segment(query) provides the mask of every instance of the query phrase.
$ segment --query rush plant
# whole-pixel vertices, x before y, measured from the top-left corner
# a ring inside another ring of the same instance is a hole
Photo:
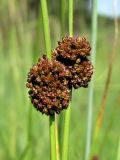
[[[45,55],[40,59],[38,61],[30,70],[28,74],[27,84],[26,85],[29,89],[29,96],[34,107],[43,114],[49,115],[50,127],[50,153],[51,160],[55,160],[59,158],[57,150],[57,137],[56,133],[57,133],[55,114],[59,114],[63,109],[66,109],[65,115],[64,130],[63,135],[62,160],[68,160],[68,140],[69,134],[70,112],[71,108],[72,88],[87,87],[93,73],[93,67],[91,63],[88,59],[90,52],[91,48],[89,42],[83,37],[73,37],[73,1],[69,0],[69,36],[67,36],[58,42],[58,46],[51,52],[50,32],[49,29],[49,22],[47,10],[47,5],[45,0],[43,1],[41,0],[42,13],[43,17],[44,32],[46,51],[47,58]],[[52,53],[52,59],[50,58]]]

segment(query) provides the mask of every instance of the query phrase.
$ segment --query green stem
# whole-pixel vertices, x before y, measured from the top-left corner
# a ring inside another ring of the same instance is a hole
[[[58,125],[57,118],[57,114],[55,114],[55,131],[56,145],[56,160],[60,160],[60,157],[59,146],[58,133]]]
[[[69,36],[73,36],[73,0],[69,0]]]
[[[63,144],[62,148],[63,146],[62,151],[62,160],[67,160],[68,158],[68,147],[69,133],[70,120],[71,106],[71,100],[68,107],[68,108],[65,113],[64,126],[63,138],[63,142],[62,146]]]
[[[90,86],[89,90],[88,105],[88,114],[87,118],[88,116],[87,128],[86,147],[85,156],[85,160],[88,160],[91,148],[91,140],[92,124],[92,120],[93,100],[94,83],[94,76],[93,76]],[[92,0],[92,49],[91,60],[94,67],[95,67],[95,63],[96,51],[96,47],[97,31],[97,0]]]
[[[50,37],[49,22],[48,13],[46,0],[41,0],[42,18],[43,17],[44,33],[45,42],[46,50],[47,58],[50,59],[51,59],[51,42]],[[50,159],[52,160],[56,160],[57,155],[56,144],[56,130],[57,130],[56,126],[55,115],[51,116],[50,115],[49,121],[50,139]]]
[[[66,5],[65,4],[66,0],[61,0],[61,37],[65,36],[64,35],[65,27],[65,7]]]
[[[69,142],[68,144],[69,139],[69,135],[70,121],[71,107],[72,101],[70,101],[68,108],[65,113],[64,125],[63,136],[63,141],[62,156],[62,160],[67,160],[68,158],[68,150]],[[69,0],[69,36],[73,36],[73,0]],[[71,92],[71,97],[72,95],[72,90]]]
[[[41,4],[42,14],[43,20],[44,32],[45,44],[47,56],[50,60],[51,57],[51,42],[50,37],[49,22],[48,13],[47,9],[47,5],[46,0],[41,0]]]
[[[66,0],[61,0],[61,22],[60,20],[61,26],[61,38],[64,37],[65,31],[65,16],[66,4]],[[63,132],[64,118],[64,111],[59,114],[58,125],[58,132],[59,130],[58,135],[60,135],[59,138],[59,147],[62,148],[62,141],[63,137],[61,136],[63,136]]]
[[[49,122],[50,136],[50,160],[56,160],[56,140],[55,136],[56,138],[55,129],[55,115],[51,116],[49,118]]]
[[[40,46],[41,33],[42,23],[41,22],[42,18],[41,13],[41,5],[38,6],[40,6],[39,9],[39,13],[36,27],[36,31],[35,38],[34,43],[35,41],[34,46],[34,62],[36,62],[37,61],[40,50],[42,43]]]

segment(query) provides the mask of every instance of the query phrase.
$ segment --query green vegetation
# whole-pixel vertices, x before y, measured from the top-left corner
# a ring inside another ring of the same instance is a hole
[[[35,13],[34,5],[29,6],[27,0],[18,1],[12,0],[8,2],[7,0],[2,0],[0,6],[0,80],[0,155],[0,159],[3,160],[19,159],[40,160],[38,159],[48,160],[50,155],[49,144],[49,128],[48,117],[36,111],[30,103],[25,85],[28,72],[33,63],[37,58],[45,53],[45,48],[43,32],[43,25],[40,7],[38,7],[38,13]],[[102,160],[106,159],[113,160],[119,158],[120,142],[119,137],[120,133],[120,129],[119,125],[120,121],[119,117],[120,113],[120,77],[119,73],[120,45],[118,45],[116,49],[116,53],[110,85],[101,126],[94,149],[92,153],[97,156]],[[108,70],[108,66],[110,55],[112,51],[113,38],[114,34],[114,23],[113,21],[103,17],[98,17],[98,32],[97,41],[96,64],[94,71],[94,86],[93,109],[93,131],[94,129],[96,120],[100,105]],[[86,142],[87,120],[88,91],[88,89],[81,88],[77,90],[73,90],[72,107],[69,134],[69,160],[73,160],[84,159]],[[52,48],[55,48],[57,42],[60,38],[60,16],[58,13],[58,5],[56,1],[48,1],[48,8],[50,20],[50,28],[51,32]],[[91,33],[89,21],[91,20],[83,16],[84,11],[81,12],[80,8],[78,8],[75,0],[74,15],[74,35],[85,36],[90,40]],[[68,26],[66,22],[64,29],[61,30],[67,35],[68,31]],[[68,7],[66,3],[66,10],[64,11],[68,11]],[[66,12],[66,17],[68,17],[68,13]]]
[[[69,103],[69,105],[66,111],[65,110],[65,114],[63,118],[64,118],[63,131],[63,136],[61,148],[62,146],[61,150],[62,148],[62,160],[64,160],[68,159],[69,142],[70,123],[70,119],[72,104],[72,89],[71,91],[71,99]],[[69,0],[69,11],[68,9],[69,13],[68,15],[69,23],[69,36],[73,36],[73,0]],[[62,136],[61,134],[60,136]]]
[[[46,49],[46,54],[48,59],[51,59],[51,42],[50,35],[49,22],[47,5],[46,0],[41,0],[42,18],[43,17],[44,32],[44,36]],[[54,127],[56,127],[55,122],[56,124],[55,119],[55,113],[54,115],[49,117],[49,126],[50,142],[50,159],[52,160],[56,160],[57,157],[56,152],[57,154],[56,149],[56,133],[55,135],[56,131],[55,133],[56,128]]]

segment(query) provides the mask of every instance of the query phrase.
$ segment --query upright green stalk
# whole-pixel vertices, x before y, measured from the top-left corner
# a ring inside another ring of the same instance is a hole
[[[58,127],[57,114],[55,114],[55,127],[56,141],[56,160],[60,160],[60,147],[58,137]]]
[[[42,14],[43,19],[44,31],[45,44],[47,56],[50,60],[51,57],[51,42],[50,37],[49,22],[48,13],[47,9],[47,5],[46,0],[41,0],[41,4]]]
[[[65,4],[66,0],[61,0],[61,37],[65,36],[64,35],[65,25]]]
[[[35,40],[33,41],[35,42],[34,45],[34,61],[36,62],[38,57],[41,45],[40,44],[41,34],[42,22],[41,24],[42,19],[41,10],[41,5],[39,5],[39,11],[37,23],[36,28]]]
[[[91,148],[91,140],[92,124],[92,120],[93,100],[94,83],[94,76],[93,76],[90,86],[89,90],[88,105],[88,117],[87,128],[86,147],[85,156],[85,160],[88,160]],[[92,41],[91,39],[92,45],[92,49],[91,60],[94,67],[95,67],[95,63],[96,51],[96,47],[97,31],[97,0],[92,0]]]
[[[73,0],[69,0],[69,36],[73,36]]]
[[[65,113],[64,125],[63,136],[63,141],[62,156],[62,160],[67,160],[68,158],[68,147],[69,143],[68,145],[69,135],[70,121],[71,106],[71,103],[73,102],[70,101],[68,108]],[[69,0],[69,36],[73,36],[73,0]],[[71,92],[71,97],[72,95],[72,90]]]
[[[68,158],[68,146],[69,134],[69,130],[70,124],[69,125],[70,121],[71,106],[71,100],[68,107],[68,108],[65,113],[64,126],[63,137],[63,141],[62,148],[63,146],[62,151],[62,160],[67,160]]]
[[[49,22],[48,13],[47,9],[47,5],[46,0],[41,0],[42,18],[43,17],[44,33],[45,43],[47,56],[50,60],[51,56],[51,44],[50,37]],[[56,123],[55,120],[55,115],[51,116],[49,118],[49,126],[50,134],[49,132],[50,136],[50,159],[52,160],[56,160],[56,156],[57,158],[56,153],[57,155],[56,146],[56,141],[55,126],[56,126],[55,123]]]
[[[61,19],[60,23],[61,27],[61,38],[63,38],[65,33],[65,16],[66,4],[66,0],[61,0],[61,10],[60,11],[61,15]],[[58,135],[60,135],[59,138],[59,148],[62,148],[62,142],[63,136],[63,132],[64,118],[64,111],[59,114],[58,125]]]
[[[56,144],[55,131],[55,115],[49,117],[49,121],[50,135],[50,159],[52,160],[56,160]]]

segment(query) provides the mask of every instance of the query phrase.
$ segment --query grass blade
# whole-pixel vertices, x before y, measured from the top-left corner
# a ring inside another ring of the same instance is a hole
[[[58,128],[57,115],[55,113],[55,130],[56,144],[56,160],[60,160],[60,149],[59,151],[60,147],[59,149],[60,145],[59,147],[58,133]]]
[[[67,160],[68,158],[68,144],[69,134],[70,120],[71,106],[71,100],[68,107],[68,108],[65,113],[64,126],[63,137],[63,141],[62,148],[63,146],[62,151],[62,160]]]
[[[73,36],[73,0],[69,0],[69,36]]]
[[[61,27],[61,38],[63,38],[65,33],[65,15],[66,5],[66,1],[65,0],[61,0],[61,9],[60,7],[61,11],[61,19],[60,23]],[[59,147],[62,148],[62,142],[63,136],[63,132],[64,118],[64,111],[60,113],[58,121],[58,135],[60,135],[59,138]]]
[[[46,0],[41,0],[41,4],[42,14],[43,20],[44,32],[45,44],[47,56],[50,60],[51,57],[51,42],[50,37],[49,22],[48,13]]]
[[[50,134],[50,159],[52,160],[56,160],[56,144],[55,131],[55,115],[51,116],[50,115],[49,120]]]
[[[86,144],[85,159],[86,160],[88,160],[90,152],[91,146],[91,140],[92,124],[92,120],[93,100],[94,83],[94,76],[93,76],[90,86],[89,90],[88,105],[88,114],[87,129]],[[95,62],[96,52],[96,48],[97,32],[97,0],[92,0],[92,49],[91,60],[94,67],[95,67]]]
[[[68,149],[69,143],[68,145],[69,135],[70,121],[71,107],[71,105],[72,101],[70,101],[68,108],[65,112],[64,128],[63,131],[63,142],[62,146],[63,144],[62,153],[62,160],[67,160],[68,158]],[[73,36],[73,0],[69,0],[69,36]],[[71,94],[72,96],[72,92],[71,90]]]
[[[47,9],[47,5],[46,0],[41,0],[42,18],[43,17],[44,33],[45,43],[46,49],[46,53],[49,60],[51,57],[51,44],[50,37],[49,22],[48,13]],[[50,134],[49,132],[50,136],[50,159],[52,160],[56,160],[57,149],[55,148],[57,148],[56,145],[56,128],[55,113],[54,115],[49,117],[49,126]]]

